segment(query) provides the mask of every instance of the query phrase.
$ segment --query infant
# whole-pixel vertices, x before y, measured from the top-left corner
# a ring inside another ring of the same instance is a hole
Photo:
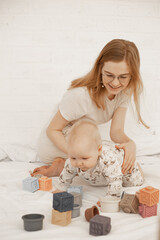
[[[87,120],[78,120],[71,128],[67,138],[68,154],[68,159],[66,160],[64,168],[61,173],[58,182],[58,190],[67,190],[67,187],[71,184],[74,177],[78,176],[82,178],[87,182],[95,186],[107,186],[107,194],[113,196],[119,197],[122,192],[122,186],[125,187],[138,186],[142,185],[144,181],[142,169],[141,169],[139,164],[135,163],[132,173],[122,174],[121,167],[123,163],[124,152],[121,148],[120,150],[116,149],[114,144],[102,143],[100,134],[97,125],[93,121]]]

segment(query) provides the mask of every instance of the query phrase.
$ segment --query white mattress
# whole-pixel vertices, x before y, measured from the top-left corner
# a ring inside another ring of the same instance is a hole
[[[20,240],[45,239],[43,240],[52,239],[93,239],[94,237],[89,234],[89,223],[85,220],[84,213],[87,208],[96,204],[100,197],[105,195],[105,187],[93,187],[88,185],[77,178],[74,180],[73,185],[82,185],[84,193],[83,200],[83,204],[81,208],[80,217],[72,219],[70,225],[63,227],[51,224],[52,200],[53,195],[49,192],[39,191],[32,193],[22,190],[22,180],[29,176],[29,170],[32,170],[36,167],[41,165],[41,163],[33,163],[4,160],[0,162],[0,239],[5,240]],[[101,236],[100,239],[135,240],[141,239],[150,240],[155,240],[159,239],[159,207],[158,210],[158,216],[151,217],[143,219],[139,214],[128,214],[123,212],[113,213],[99,213],[102,215],[111,217],[111,222],[112,228],[110,233],[106,236]],[[150,185],[160,189],[160,158],[157,154],[153,156],[142,156],[138,158],[144,172],[145,178],[145,182],[143,186]],[[34,232],[26,232],[23,227],[22,215],[31,213],[40,213],[45,216],[44,221],[43,230]],[[140,188],[138,187],[134,188],[125,188],[124,190],[129,193],[133,193]],[[55,186],[57,178],[53,178],[53,185]]]

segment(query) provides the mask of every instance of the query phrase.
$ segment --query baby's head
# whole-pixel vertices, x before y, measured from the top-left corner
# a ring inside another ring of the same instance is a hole
[[[102,146],[101,143],[101,137],[98,128],[94,122],[90,120],[80,120],[74,124],[71,128],[67,139],[68,150],[68,154],[72,166],[80,168],[83,171],[85,171],[96,166],[98,158],[98,157],[101,153]]]

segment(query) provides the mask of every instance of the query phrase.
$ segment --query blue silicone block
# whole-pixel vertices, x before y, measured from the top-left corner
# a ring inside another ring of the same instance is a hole
[[[22,183],[23,189],[28,191],[33,192],[37,191],[39,188],[39,183],[37,178],[33,177],[26,177],[28,178],[24,179]]]

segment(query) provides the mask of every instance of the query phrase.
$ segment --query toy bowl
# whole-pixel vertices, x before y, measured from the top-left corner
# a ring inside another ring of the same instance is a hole
[[[43,223],[44,215],[38,214],[29,214],[22,216],[23,221],[24,219],[24,229],[27,231],[37,231],[42,229],[43,225]]]
[[[111,213],[115,212],[119,212],[120,210],[119,204],[121,200],[122,199],[117,197],[111,196],[107,196],[105,197],[101,197],[100,200],[100,208],[101,212],[107,212]]]
[[[71,217],[74,218],[78,217],[79,215],[80,217],[80,205],[78,204],[74,204]]]
[[[100,213],[99,212],[99,211],[97,207],[96,206],[92,206],[92,207],[85,210],[85,217],[88,222],[89,222],[91,218]]]

